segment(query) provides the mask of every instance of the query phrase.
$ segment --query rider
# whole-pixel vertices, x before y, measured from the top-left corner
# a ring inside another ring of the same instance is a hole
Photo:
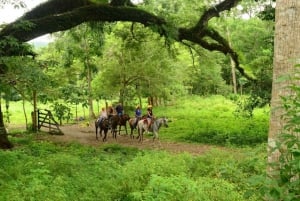
[[[123,107],[121,103],[119,103],[116,108],[116,111],[119,117],[123,115]]]
[[[139,105],[136,107],[135,114],[136,121],[135,124],[136,126],[138,122],[141,118],[142,112]]]
[[[149,129],[153,121],[153,116],[152,105],[148,105],[147,111],[147,115],[148,129]]]
[[[105,119],[108,117],[107,114],[106,109],[103,107],[100,113],[100,115],[98,119],[99,123],[100,123]]]
[[[111,128],[111,119],[114,113],[114,110],[112,106],[109,106],[108,109],[107,113],[109,124],[109,128]]]

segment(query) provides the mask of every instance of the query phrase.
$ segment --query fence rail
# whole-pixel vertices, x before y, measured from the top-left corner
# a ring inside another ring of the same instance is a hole
[[[55,120],[50,110],[44,109],[40,109],[37,111],[38,115],[38,130],[41,130],[42,127],[47,128],[48,128],[49,132],[49,133],[54,134],[58,134],[63,135],[63,133],[59,127],[59,125]]]

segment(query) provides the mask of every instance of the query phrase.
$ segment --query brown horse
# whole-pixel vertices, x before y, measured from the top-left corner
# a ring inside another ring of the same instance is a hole
[[[124,126],[125,127],[126,135],[128,135],[127,128],[126,124],[127,122],[130,118],[128,114],[124,114],[120,116],[116,115],[115,115],[110,118],[111,126],[112,131],[111,129],[111,131],[114,139],[115,138],[116,140],[117,132],[117,128],[119,125],[119,134],[120,136],[121,126]]]
[[[136,129],[138,121],[142,119],[142,117],[134,117],[132,118],[131,118],[128,120],[131,131],[130,134],[130,138],[134,139],[132,138],[134,138],[133,132],[135,128]]]
[[[96,136],[97,141],[98,139],[98,128],[100,129],[99,132],[99,133],[102,138],[102,131],[104,131],[104,135],[102,139],[103,142],[107,140],[108,139],[106,139],[109,127],[109,122],[107,118],[104,119],[100,122],[98,118],[95,122]]]

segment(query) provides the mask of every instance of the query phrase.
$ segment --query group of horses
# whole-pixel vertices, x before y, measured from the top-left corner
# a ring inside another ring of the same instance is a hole
[[[109,130],[111,130],[112,136],[115,140],[117,138],[117,134],[121,135],[120,134],[121,129],[122,125],[125,129],[126,133],[126,135],[128,135],[127,128],[127,122],[128,122],[131,130],[130,137],[130,138],[134,139],[134,130],[137,129],[138,133],[137,140],[138,138],[141,143],[143,140],[143,136],[144,132],[152,132],[153,134],[153,141],[158,138],[158,133],[161,126],[169,127],[168,126],[168,119],[165,117],[154,119],[153,118],[152,122],[147,122],[150,120],[145,117],[138,118],[136,117],[130,118],[129,114],[124,114],[120,116],[114,115],[109,118],[106,118],[101,121],[98,118],[95,122],[96,138],[98,141],[98,130],[103,142],[107,140],[107,135]],[[103,136],[102,134],[103,131]]]

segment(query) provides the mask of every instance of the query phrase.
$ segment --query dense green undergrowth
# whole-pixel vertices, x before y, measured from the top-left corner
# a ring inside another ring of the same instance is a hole
[[[269,119],[269,108],[266,107],[262,108],[258,108],[254,110],[252,118],[247,118],[241,115],[236,114],[237,105],[232,101],[221,96],[203,97],[193,96],[195,97],[185,98],[182,100],[177,100],[177,104],[166,107],[159,107],[156,111],[159,116],[165,115],[169,117],[172,122],[170,127],[164,130],[162,138],[182,140],[192,142],[204,143],[220,145],[250,146],[267,142]]]
[[[215,149],[201,156],[193,156],[185,153],[181,154],[171,154],[163,151],[140,150],[133,148],[126,148],[116,144],[103,146],[98,148],[85,146],[77,144],[56,144],[45,141],[36,141],[34,135],[25,134],[9,138],[17,145],[10,151],[0,151],[1,162],[0,167],[0,200],[18,201],[23,200],[33,200],[50,201],[57,200],[61,201],[78,200],[175,200],[181,201],[188,200],[211,201],[209,200],[228,201],[259,200],[253,193],[257,190],[249,185],[249,178],[258,175],[262,175],[265,170],[265,145],[250,148],[226,149],[222,151]]]
[[[266,147],[268,123],[268,109],[255,109],[252,118],[247,118],[235,114],[237,104],[221,96],[205,97],[192,96],[170,102],[164,106],[154,107],[155,117],[166,116],[170,119],[168,128],[160,128],[160,139],[179,142],[206,143],[218,145],[227,145],[220,149],[214,149],[202,155],[194,156],[184,153],[175,155],[164,151],[139,150],[134,148],[122,147],[118,144],[102,146],[97,148],[85,146],[78,144],[56,144],[45,141],[37,140],[35,135],[20,129],[13,130],[9,138],[14,144],[15,148],[9,151],[0,151],[0,186],[1,190],[0,200],[9,200],[13,201],[30,200],[44,201],[49,200],[85,200],[145,200],[212,201],[228,201],[261,200],[258,190],[261,190],[266,168]],[[10,108],[10,125],[21,125],[25,123],[20,103],[12,102]],[[133,116],[133,110],[125,112]]]

